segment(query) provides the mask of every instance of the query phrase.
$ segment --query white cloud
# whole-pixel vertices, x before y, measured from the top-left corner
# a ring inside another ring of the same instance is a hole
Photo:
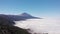
[[[60,19],[54,18],[46,18],[44,19],[32,19],[24,21],[17,21],[15,26],[21,27],[24,28],[31,28],[31,29],[35,31],[33,32],[47,32],[52,34],[52,33],[56,34],[54,33],[60,33]]]

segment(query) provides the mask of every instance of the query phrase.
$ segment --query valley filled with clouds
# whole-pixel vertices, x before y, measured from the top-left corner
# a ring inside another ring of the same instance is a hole
[[[46,18],[42,19],[28,19],[24,21],[15,21],[16,23],[15,27],[16,26],[27,29],[29,28],[30,29],[34,32],[39,33],[43,33],[56,34],[60,34],[60,23],[59,18]]]

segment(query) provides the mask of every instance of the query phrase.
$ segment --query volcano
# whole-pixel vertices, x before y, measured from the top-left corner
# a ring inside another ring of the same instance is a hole
[[[33,16],[27,13],[23,13],[19,15],[22,17],[29,18],[33,18]]]
[[[28,19],[41,19],[37,17],[35,17],[27,13],[23,13],[21,14],[20,15],[20,16],[25,18]]]
[[[30,15],[31,14],[25,13],[23,13],[19,16],[28,17],[34,17]]]
[[[4,15],[0,14],[0,16],[4,16],[3,17],[5,16],[9,19],[15,21],[17,21],[29,19],[40,19],[42,18],[35,17],[27,13],[23,13],[19,15]]]

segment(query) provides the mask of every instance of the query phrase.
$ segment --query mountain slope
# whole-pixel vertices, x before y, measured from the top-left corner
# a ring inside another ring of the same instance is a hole
[[[0,34],[31,34],[25,29],[24,29],[14,26],[15,22],[9,19],[8,19],[6,15],[2,15],[1,17],[0,15]]]
[[[29,19],[40,19],[40,18],[32,16],[27,13],[23,13],[20,15],[6,15],[0,14],[0,16],[5,16],[9,19],[15,21],[17,21]]]
[[[2,25],[0,25],[0,34],[31,34],[25,29],[24,29],[14,26]]]

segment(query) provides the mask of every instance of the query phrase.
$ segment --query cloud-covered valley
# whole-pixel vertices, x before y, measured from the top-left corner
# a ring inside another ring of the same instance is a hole
[[[46,32],[50,34],[58,34],[56,33],[60,34],[60,19],[58,18],[46,18],[42,19],[30,19],[23,21],[15,21],[16,25],[14,26],[16,26],[27,29],[28,28],[29,28],[35,32],[40,32],[38,33],[42,32],[40,33]]]

